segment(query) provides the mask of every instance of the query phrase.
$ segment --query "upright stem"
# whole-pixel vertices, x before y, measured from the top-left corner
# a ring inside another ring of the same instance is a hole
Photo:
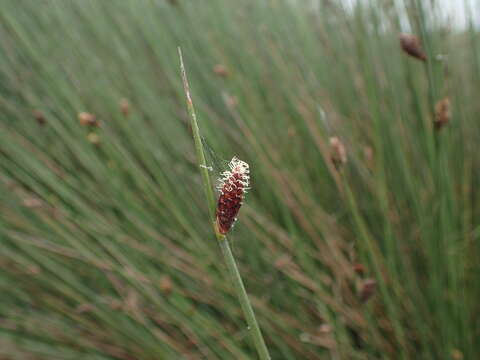
[[[182,53],[180,48],[178,48],[182,78],[187,101],[188,110],[190,117],[197,158],[202,176],[202,179],[209,209],[210,220],[224,257],[228,269],[231,275],[236,292],[243,312],[247,322],[249,331],[251,332],[256,349],[261,360],[269,360],[271,359],[246,291],[228,242],[227,237],[219,233],[215,224],[215,201],[212,188],[205,157],[199,129],[193,104],[191,98],[189,86],[183,61]]]
[[[237,294],[239,300],[248,325],[248,330],[251,331],[255,346],[261,360],[266,360],[270,359],[270,356],[254,313],[241,277],[227,239],[225,238],[224,240],[219,242],[223,254],[234,284]]]

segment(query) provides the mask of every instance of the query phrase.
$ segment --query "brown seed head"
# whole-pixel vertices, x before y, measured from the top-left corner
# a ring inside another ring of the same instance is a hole
[[[464,358],[464,356],[462,352],[458,349],[453,349],[451,353],[452,355],[452,359],[455,360],[463,360]]]
[[[78,114],[78,118],[81,125],[84,126],[93,126],[98,127],[99,125],[99,123],[95,115],[92,114],[87,112],[82,112]]]
[[[224,78],[228,77],[229,73],[229,72],[225,66],[221,64],[218,64],[214,66],[213,70],[215,74],[221,77],[225,77]]]
[[[356,274],[360,275],[364,275],[365,273],[365,267],[364,265],[360,263],[356,263],[353,268]]]
[[[321,334],[327,334],[331,332],[332,330],[332,326],[326,323],[324,323],[318,327],[318,332]]]
[[[373,169],[374,167],[374,149],[370,146],[365,146],[363,149],[364,156],[366,164],[370,169]]]
[[[365,279],[362,283],[360,289],[359,297],[361,302],[365,303],[374,295],[376,288],[377,282],[373,279]]]
[[[99,145],[100,143],[100,138],[98,134],[94,133],[89,133],[87,136],[87,140],[94,145]]]
[[[346,150],[343,144],[338,137],[334,136],[336,137],[332,137],[329,139],[330,147],[330,158],[333,164],[338,171],[342,166],[346,164],[347,160],[347,155]]]
[[[166,295],[167,295],[171,294],[173,287],[172,281],[169,275],[163,275],[160,277],[159,284],[160,290]]]
[[[120,102],[120,109],[122,113],[125,117],[128,116],[130,109],[130,104],[128,100],[129,99],[123,98]]]
[[[238,98],[235,96],[228,96],[226,99],[226,103],[228,108],[232,109],[235,108],[238,104]]]
[[[446,97],[438,102],[435,107],[435,114],[434,125],[436,130],[439,130],[449,123],[451,116],[451,105],[450,101],[448,97]]]
[[[415,35],[409,34],[401,34],[400,37],[400,44],[404,52],[413,57],[422,61],[425,61],[427,58],[425,53],[422,48],[419,40]]]
[[[243,199],[249,184],[249,165],[235,157],[230,161],[229,166],[230,170],[223,173],[218,188],[220,191],[220,195],[217,203],[216,216],[216,223],[217,229],[220,234],[225,235],[231,228],[236,220],[236,217],[242,204]]]
[[[30,274],[37,275],[41,273],[43,271],[36,265],[29,265],[27,268],[27,269]]]
[[[285,255],[280,256],[274,263],[274,266],[278,269],[283,269],[287,267],[292,264],[292,262],[291,258],[287,255],[283,254]]]
[[[41,111],[37,110],[34,110],[33,113],[33,115],[38,124],[43,126],[44,125],[46,124],[46,119],[44,115]]]
[[[84,313],[91,312],[95,310],[95,306],[92,304],[88,303],[85,303],[78,305],[75,310],[76,313]]]
[[[43,204],[41,200],[40,199],[31,197],[32,198],[27,198],[23,200],[23,205],[28,208],[38,208],[42,206]]]

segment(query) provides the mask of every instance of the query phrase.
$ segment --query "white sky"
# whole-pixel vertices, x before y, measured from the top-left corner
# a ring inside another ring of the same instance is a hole
[[[451,20],[454,25],[462,27],[466,25],[468,21],[467,13],[467,9],[470,9],[469,12],[474,20],[475,24],[480,25],[480,0],[435,0],[439,5],[440,10],[443,16],[447,17]],[[344,0],[347,4],[351,4],[363,0]],[[397,3],[402,3],[406,0],[396,0]],[[426,1],[428,0],[421,0]]]
[[[473,16],[476,24],[480,23],[480,11],[479,4],[478,0],[439,0],[439,3],[442,8],[444,15],[451,17],[454,23],[461,26],[465,26],[468,20],[467,15],[467,10],[470,9],[469,13]]]

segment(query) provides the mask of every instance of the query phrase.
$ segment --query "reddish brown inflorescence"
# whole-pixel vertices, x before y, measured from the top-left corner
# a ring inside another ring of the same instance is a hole
[[[329,139],[330,145],[330,159],[333,164],[338,171],[341,167],[347,163],[347,153],[345,147],[338,137],[334,136]]]
[[[249,165],[235,157],[230,161],[229,166],[230,170],[223,173],[218,187],[220,191],[220,196],[218,200],[216,212],[216,221],[218,232],[224,236],[229,231],[236,220],[236,217],[242,204],[243,199],[249,184]]]
[[[434,122],[435,128],[436,130],[440,130],[449,123],[449,122],[451,118],[451,106],[450,101],[448,97],[446,97],[438,102],[435,107],[435,117]]]
[[[427,57],[421,46],[420,41],[415,35],[409,34],[400,34],[400,43],[403,50],[409,55],[417,59],[422,61],[426,61]]]

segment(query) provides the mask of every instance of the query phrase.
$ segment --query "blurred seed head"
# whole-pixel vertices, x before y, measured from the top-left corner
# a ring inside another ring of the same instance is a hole
[[[374,167],[374,151],[372,147],[370,146],[366,146],[363,148],[363,152],[366,164],[370,169],[373,169]]]
[[[331,332],[332,331],[332,327],[329,324],[325,323],[321,325],[320,325],[318,329],[318,332],[321,334],[326,334]]]
[[[363,280],[360,287],[359,298],[362,303],[366,303],[374,294],[376,289],[377,283],[374,279],[367,279]]]
[[[448,97],[447,97],[437,102],[437,103],[435,107],[435,114],[434,125],[436,130],[441,130],[444,126],[448,124],[451,118],[451,105],[450,101]]]
[[[228,96],[226,100],[226,102],[227,106],[231,109],[235,108],[238,104],[238,98],[235,96]]]
[[[27,268],[28,272],[33,275],[37,275],[41,273],[43,271],[36,265],[29,265]]]
[[[78,114],[78,119],[81,125],[84,126],[91,126],[98,127],[99,125],[99,123],[95,115],[92,114],[87,112],[82,112]]]
[[[159,284],[160,290],[166,295],[167,295],[171,294],[173,287],[172,281],[169,275],[163,275],[160,277]]]
[[[213,70],[215,74],[221,77],[225,78],[229,76],[229,72],[227,68],[223,65],[222,64],[218,64],[214,66]]]
[[[222,98],[224,102],[228,109],[232,110],[238,106],[238,98],[235,96],[228,94],[230,93],[224,92],[222,94]]]
[[[28,208],[38,208],[42,206],[43,204],[41,200],[37,198],[33,198],[33,197],[31,198],[27,198],[23,200],[23,205]]]
[[[365,274],[365,270],[366,270],[364,265],[360,263],[356,263],[353,268],[356,274],[360,275],[360,276]]]
[[[402,33],[400,36],[400,45],[404,52],[413,57],[422,61],[426,61],[427,57],[421,46],[419,39],[415,35]]]
[[[92,304],[88,303],[84,303],[77,306],[75,310],[76,313],[86,313],[91,312],[95,310],[95,306]]]
[[[287,255],[283,255],[276,259],[275,263],[274,261],[274,266],[278,269],[280,270],[285,268],[291,265],[292,261],[290,257]]]
[[[114,310],[121,310],[123,305],[121,301],[119,299],[115,299],[111,298],[109,302],[109,306]]]
[[[287,129],[287,135],[290,137],[295,137],[297,134],[297,132],[294,126],[289,126]]]
[[[127,98],[122,98],[120,101],[120,109],[122,113],[125,117],[127,117],[130,111],[130,103]]]
[[[44,115],[41,111],[37,110],[34,110],[33,113],[33,115],[38,124],[43,126],[44,125],[46,124],[46,119]]]
[[[453,360],[462,360],[464,359],[464,355],[463,354],[460,350],[456,349],[453,349],[451,353],[452,357]]]
[[[99,145],[100,143],[100,138],[98,134],[92,132],[87,135],[87,140],[94,145]]]
[[[338,137],[334,136],[329,139],[330,147],[330,158],[333,164],[338,171],[343,165],[347,164],[347,153],[345,147]]]

